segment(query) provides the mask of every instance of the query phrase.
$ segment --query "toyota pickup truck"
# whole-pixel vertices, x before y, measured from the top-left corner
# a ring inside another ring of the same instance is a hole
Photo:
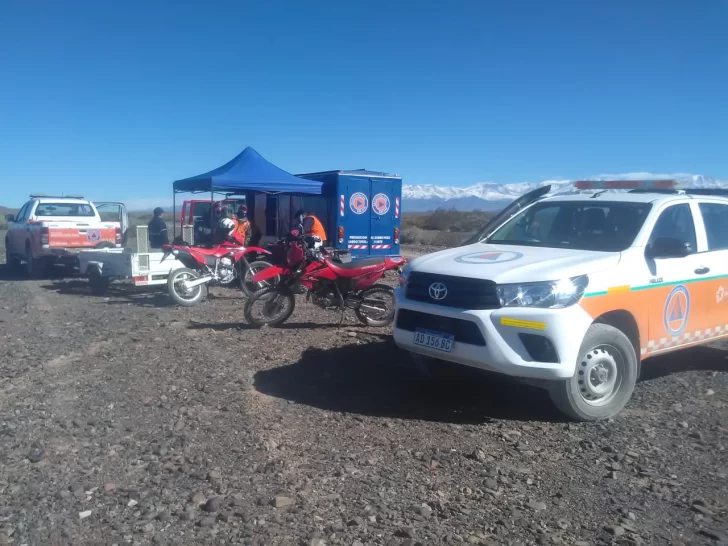
[[[520,197],[463,246],[416,258],[405,267],[396,292],[395,344],[412,353],[412,370],[429,376],[443,364],[458,364],[506,375],[546,389],[555,405],[570,418],[584,421],[610,418],[618,414],[630,400],[644,359],[728,338],[728,200],[725,189],[678,188],[674,180],[623,181],[576,181],[573,195],[548,194],[548,185]]]
[[[38,277],[50,266],[59,263],[66,265],[75,266],[77,262],[77,252],[84,249],[122,247],[128,226],[128,218],[125,206],[121,203],[94,203],[79,196],[61,196],[31,195],[29,201],[23,205],[16,216],[10,214],[6,217],[9,224],[5,238],[6,264],[12,269],[19,269],[24,262],[28,276],[32,278]]]

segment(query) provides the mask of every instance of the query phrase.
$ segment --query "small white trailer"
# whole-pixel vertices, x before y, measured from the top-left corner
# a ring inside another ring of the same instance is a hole
[[[184,267],[182,263],[170,256],[162,262],[164,253],[160,251],[150,251],[148,243],[148,226],[138,226],[136,230],[137,234],[136,249],[126,248],[110,248],[82,251],[78,253],[80,273],[89,279],[92,290],[95,294],[104,294],[112,281],[125,281],[137,286],[166,285],[169,274],[172,270]],[[183,237],[188,234],[183,233]]]

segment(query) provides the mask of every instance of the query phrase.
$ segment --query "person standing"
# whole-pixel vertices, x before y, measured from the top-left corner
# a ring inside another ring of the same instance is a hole
[[[163,245],[169,244],[167,225],[163,218],[164,212],[161,207],[156,207],[153,212],[153,218],[148,224],[148,235],[150,248],[155,249],[161,249]]]
[[[249,246],[252,233],[252,225],[247,216],[247,206],[241,204],[238,208],[236,216],[237,218],[237,225],[236,230],[240,239],[243,243],[244,246]]]

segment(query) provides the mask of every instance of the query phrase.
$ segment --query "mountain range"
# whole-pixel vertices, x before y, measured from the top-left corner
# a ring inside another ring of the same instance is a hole
[[[440,207],[462,211],[479,210],[488,211],[499,210],[518,197],[542,185],[552,184],[552,192],[570,192],[574,180],[555,179],[536,182],[526,182],[502,184],[495,182],[484,182],[465,187],[431,185],[427,184],[403,185],[402,196],[402,209],[404,213],[432,211]],[[686,187],[709,188],[728,188],[728,180],[715,178],[703,175],[683,173],[667,174],[657,174],[641,172],[618,174],[604,174],[583,178],[581,180],[619,180],[674,179]],[[155,207],[160,205],[171,213],[172,207],[168,198],[152,198],[143,197],[126,201],[129,210],[137,212],[149,212]],[[178,211],[181,202],[177,201]]]
[[[506,184],[501,184],[494,182],[484,182],[465,187],[441,186],[426,184],[404,185],[402,190],[403,212],[421,212],[444,208],[466,211],[473,210],[499,210],[518,197],[542,185],[551,184],[553,193],[571,192],[573,180],[557,179],[538,182],[525,182]],[[707,176],[684,173],[668,174],[656,174],[644,173],[603,174],[585,178],[581,180],[624,180],[673,179],[686,187],[701,188],[728,188],[728,180],[720,180]]]

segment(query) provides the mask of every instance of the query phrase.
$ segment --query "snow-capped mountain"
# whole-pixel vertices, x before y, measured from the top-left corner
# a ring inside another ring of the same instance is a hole
[[[438,186],[429,184],[404,185],[402,192],[404,212],[430,211],[439,207],[454,208],[458,210],[498,210],[516,198],[542,185],[551,184],[553,193],[571,191],[573,180],[557,179],[538,182],[527,182],[504,184],[493,182],[484,182],[465,187]],[[707,188],[721,188],[728,187],[728,180],[720,180],[707,176],[684,173],[666,174],[643,173],[602,174],[584,178],[582,180],[623,180],[674,179],[686,187]]]

